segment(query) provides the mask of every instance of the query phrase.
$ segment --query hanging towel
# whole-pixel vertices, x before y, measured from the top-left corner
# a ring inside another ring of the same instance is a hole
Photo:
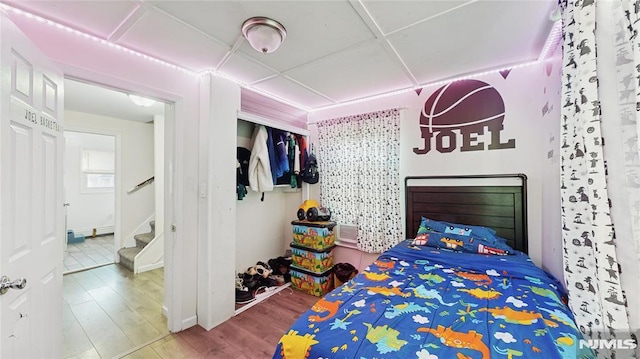
[[[250,187],[253,191],[258,192],[273,191],[273,184],[267,142],[268,134],[265,126],[260,125],[255,128],[252,138],[252,149],[249,164],[249,181]]]

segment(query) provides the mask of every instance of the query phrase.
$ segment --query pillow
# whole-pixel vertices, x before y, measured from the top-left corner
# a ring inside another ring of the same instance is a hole
[[[492,246],[504,250],[511,250],[513,249],[506,244],[506,240],[496,235],[495,230],[486,227],[452,223],[450,222],[437,221],[423,217],[417,234],[419,234],[430,232],[434,232],[450,234],[454,234],[471,237],[477,240],[483,240]]]
[[[468,236],[449,233],[426,232],[420,234],[413,240],[412,244],[418,246],[424,246],[447,249],[470,253],[501,255],[509,255],[513,250],[506,243],[503,248],[499,248],[483,240]]]

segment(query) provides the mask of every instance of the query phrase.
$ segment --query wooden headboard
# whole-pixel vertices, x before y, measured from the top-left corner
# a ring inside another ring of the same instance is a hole
[[[526,253],[528,252],[527,240],[526,183],[527,179],[525,174],[507,175],[437,176],[415,177],[405,177],[406,238],[413,238],[417,232],[422,216],[432,219],[456,223],[489,227],[495,229],[498,236],[505,238],[511,247]]]

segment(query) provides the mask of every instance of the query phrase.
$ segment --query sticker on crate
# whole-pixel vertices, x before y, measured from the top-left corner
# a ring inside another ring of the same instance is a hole
[[[320,273],[324,272],[332,268],[333,264],[333,257],[332,250],[334,246],[328,248],[322,251],[298,247],[293,244],[291,246],[292,261],[295,266],[315,272]]]
[[[291,266],[291,282],[293,288],[318,297],[323,296],[332,290],[332,285],[333,283],[331,270],[325,272],[320,274],[312,273],[300,268],[296,268],[295,266]]]
[[[318,249],[323,249],[335,245],[335,237],[333,227],[330,228],[326,227],[316,227],[305,225],[293,225],[293,239],[296,244],[299,244],[309,248]]]

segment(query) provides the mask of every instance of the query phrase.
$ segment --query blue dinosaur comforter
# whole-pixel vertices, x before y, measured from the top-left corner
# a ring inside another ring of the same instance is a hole
[[[596,358],[589,348],[581,349],[579,343],[582,336],[575,324],[571,312],[564,303],[560,284],[552,277],[534,265],[526,254],[498,256],[453,252],[420,246],[413,246],[410,241],[405,241],[384,253],[364,271],[348,282],[329,293],[298,319],[278,343],[273,358],[299,359],[338,358],[413,358],[424,359],[553,358]]]

